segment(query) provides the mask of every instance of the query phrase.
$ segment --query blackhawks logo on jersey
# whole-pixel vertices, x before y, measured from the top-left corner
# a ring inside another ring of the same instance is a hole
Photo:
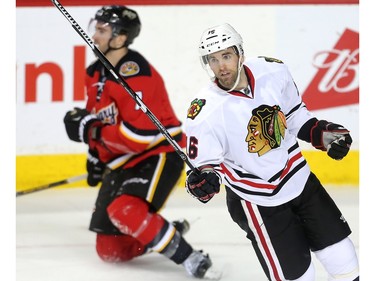
[[[280,147],[281,142],[285,135],[286,124],[286,120],[285,116],[278,105],[270,106],[266,105],[262,105],[252,110],[252,117],[251,117],[247,127],[248,132],[245,140],[248,145],[248,153],[258,153],[258,156],[261,156],[272,149]]]
[[[195,98],[191,103],[187,113],[187,118],[194,120],[197,115],[199,114],[206,102],[206,100],[204,99],[199,99]]]

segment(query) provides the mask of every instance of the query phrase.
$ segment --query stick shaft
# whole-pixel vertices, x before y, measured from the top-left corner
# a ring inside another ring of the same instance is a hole
[[[21,191],[16,192],[16,197],[23,195],[32,193],[43,190],[48,189],[59,186],[67,184],[76,182],[87,178],[87,174],[81,174],[83,175],[76,176],[58,181],[54,182],[44,185]]]
[[[170,134],[167,130],[156,117],[148,108],[143,102],[139,96],[133,91],[123,78],[116,70],[101,51],[96,47],[94,43],[81,27],[59,2],[58,0],[51,0],[52,2],[57,8],[65,17],[70,23],[75,30],[84,40],[87,44],[92,50],[101,62],[104,65],[117,81],[135,101],[141,109],[150,119],[173,147],[178,154],[187,165],[193,170],[197,170],[182,149]]]

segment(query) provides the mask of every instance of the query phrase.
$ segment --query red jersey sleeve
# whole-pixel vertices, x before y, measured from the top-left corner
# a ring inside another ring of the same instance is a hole
[[[107,77],[98,99],[98,85],[96,81],[100,80],[100,75],[91,75],[92,79],[87,79],[88,95],[87,109],[97,114],[103,125],[100,140],[96,141],[90,140],[89,146],[97,150],[102,161],[107,162],[124,155],[151,155],[174,150],[172,146],[167,142],[156,126],[144,112],[139,107],[128,92],[116,81],[111,77]],[[120,73],[124,74],[126,82],[142,100],[150,110],[176,140],[181,147],[185,147],[185,138],[181,127],[181,123],[176,116],[171,105],[163,80],[159,73],[149,64],[139,63],[139,67],[145,67],[147,71],[140,71],[138,75],[126,76],[126,72],[120,70],[129,68],[128,61],[119,66]],[[132,67],[136,63],[132,60]]]

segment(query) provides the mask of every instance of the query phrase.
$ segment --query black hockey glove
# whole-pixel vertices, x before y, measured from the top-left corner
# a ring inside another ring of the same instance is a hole
[[[94,114],[90,114],[86,109],[75,108],[72,110],[67,112],[64,118],[64,122],[67,134],[70,139],[77,142],[83,142],[88,143],[89,139],[100,139],[100,127],[102,123]]]
[[[318,120],[315,124],[311,129],[311,142],[314,147],[323,151],[327,151],[328,156],[336,160],[340,160],[344,158],[349,152],[352,141],[351,137],[348,130],[341,125],[325,121],[326,120]]]
[[[88,185],[94,187],[98,185],[102,180],[103,175],[105,171],[106,167],[105,163],[104,163],[99,159],[98,154],[96,150],[93,150],[89,149],[86,164],[86,169],[88,173],[87,181]]]
[[[203,203],[207,203],[214,195],[220,191],[221,179],[220,175],[216,172],[212,166],[205,166],[200,169],[199,175],[197,172],[191,171],[188,175],[185,186],[188,193],[198,200]]]

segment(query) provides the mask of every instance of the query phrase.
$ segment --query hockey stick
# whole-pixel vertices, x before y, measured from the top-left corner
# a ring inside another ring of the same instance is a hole
[[[76,176],[69,178],[65,179],[55,182],[44,185],[21,191],[16,192],[16,197],[23,195],[32,193],[43,190],[66,184],[73,183],[78,181],[83,180],[87,178],[87,174],[81,174],[83,175]]]
[[[177,153],[186,164],[193,170],[198,171],[198,170],[190,161],[187,156],[182,150],[181,148],[167,130],[156,117],[148,108],[134,91],[130,87],[112,65],[101,51],[98,49],[90,38],[73,18],[60,3],[58,0],[51,0],[52,2],[71,24],[73,28],[84,40],[92,50],[101,62],[104,65],[117,81],[127,92],[135,101],[141,109],[150,119],[173,147]]]

